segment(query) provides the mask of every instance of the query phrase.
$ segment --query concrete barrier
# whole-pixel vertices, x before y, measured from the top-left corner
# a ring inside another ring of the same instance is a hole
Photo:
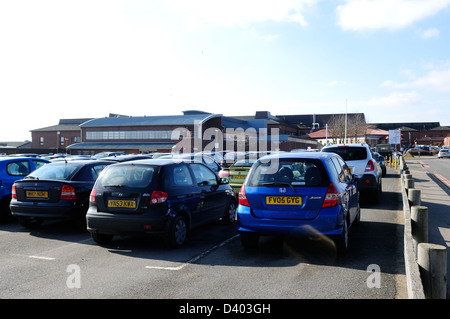
[[[445,299],[447,287],[446,276],[447,272],[446,257],[446,247],[440,245],[428,244],[428,208],[424,206],[420,206],[420,190],[414,189],[414,183],[403,157],[400,157],[401,185],[403,205],[404,221],[404,253],[408,295],[408,299]]]

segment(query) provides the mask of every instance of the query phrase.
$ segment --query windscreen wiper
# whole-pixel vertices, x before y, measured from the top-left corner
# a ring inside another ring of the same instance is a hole
[[[266,183],[263,183],[263,186],[287,186],[291,188],[295,193],[297,193],[296,189],[289,183],[285,182],[270,182]]]

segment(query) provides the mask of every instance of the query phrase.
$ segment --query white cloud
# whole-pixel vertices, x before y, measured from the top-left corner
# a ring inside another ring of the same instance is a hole
[[[284,0],[280,1],[266,0],[247,0],[243,1],[237,0],[218,1],[210,0],[165,0],[172,11],[181,15],[184,22],[184,26],[190,28],[194,28],[204,24],[209,25],[240,26],[255,22],[269,21],[282,22],[294,22],[306,27],[307,22],[304,16],[304,11],[309,8],[315,5],[319,0]]]
[[[336,11],[338,18],[338,25],[344,30],[352,30],[356,31],[365,30],[392,29],[400,29],[408,26],[427,17],[434,15],[446,7],[450,4],[450,0],[358,0],[347,0],[345,4],[337,7]]]
[[[434,28],[430,28],[426,30],[421,34],[421,35],[423,39],[436,38],[438,38],[440,34],[440,31],[438,29]]]
[[[407,89],[411,88],[422,89],[427,89],[435,91],[446,92],[450,92],[450,68],[445,70],[433,70],[429,71],[426,75],[413,80],[408,82],[401,83],[389,80],[382,82],[380,86],[389,88],[400,89]]]
[[[403,107],[420,104],[420,95],[414,91],[409,92],[392,92],[390,95],[382,97],[373,97],[368,101],[361,104],[371,107],[389,108],[398,107]]]

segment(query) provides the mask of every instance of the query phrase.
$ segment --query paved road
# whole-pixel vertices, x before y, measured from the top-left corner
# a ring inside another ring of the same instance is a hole
[[[234,226],[214,224],[199,229],[191,233],[185,247],[178,250],[168,250],[161,240],[135,237],[124,237],[116,239],[110,247],[100,247],[93,242],[87,232],[79,232],[66,223],[45,223],[38,229],[30,231],[23,228],[15,222],[0,225],[0,298],[217,298],[248,299],[337,298],[407,298],[403,260],[403,240],[402,213],[398,172],[388,168],[388,176],[382,180],[384,192],[380,203],[376,205],[363,204],[361,223],[351,234],[351,250],[345,257],[336,256],[334,248],[325,238],[320,240],[264,238],[256,251],[249,253],[242,248]]]

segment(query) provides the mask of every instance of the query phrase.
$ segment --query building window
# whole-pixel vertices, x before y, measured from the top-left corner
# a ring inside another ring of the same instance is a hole
[[[147,131],[90,131],[86,132],[86,140],[122,140],[145,139],[166,139],[170,140],[173,132],[178,138],[178,130],[149,130]]]
[[[40,137],[39,139],[40,143],[40,146],[43,146],[44,144],[44,137]]]

